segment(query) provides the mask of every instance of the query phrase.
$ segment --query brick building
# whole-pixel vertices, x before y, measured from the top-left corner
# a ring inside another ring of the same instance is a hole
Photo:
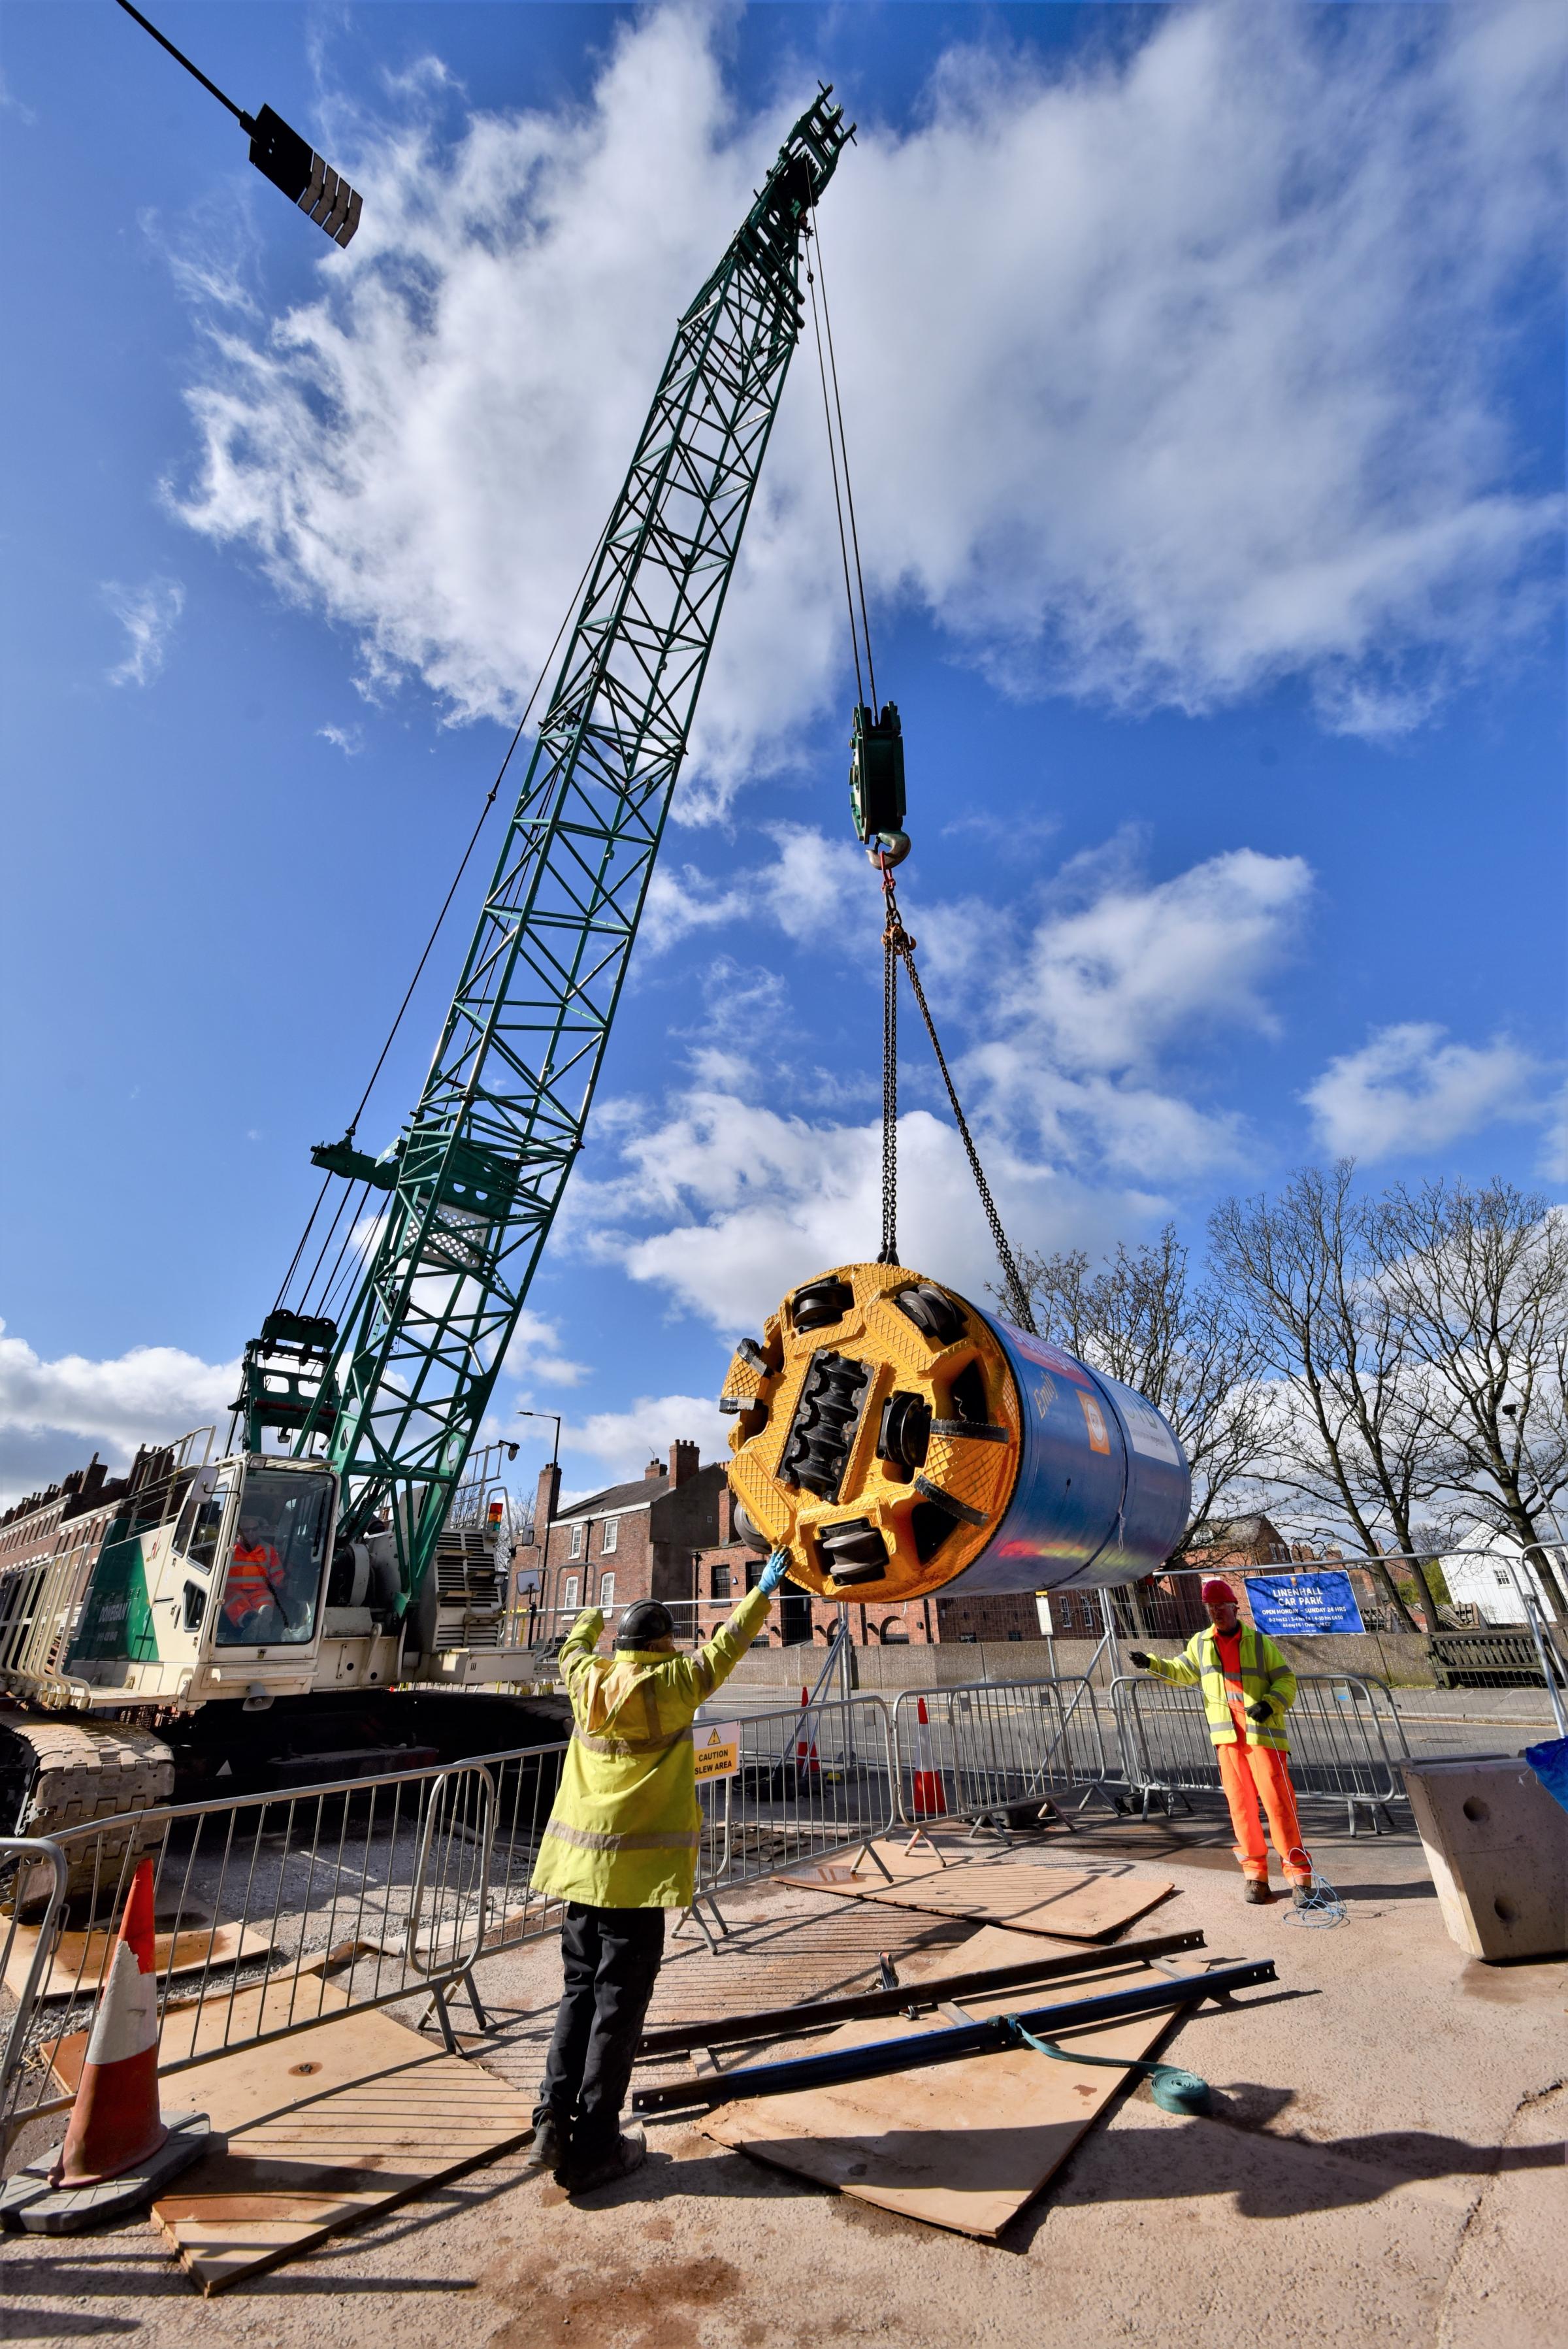
[[[599,1605],[607,1615],[645,1598],[673,1604],[681,1639],[710,1637],[757,1578],[763,1561],[738,1534],[724,1463],[701,1464],[696,1444],[677,1440],[665,1461],[650,1460],[642,1476],[560,1506],[558,1467],[541,1473],[531,1537],[513,1548],[514,1603],[524,1639],[559,1638],[582,1607]],[[1104,1595],[1088,1589],[1040,1599],[1032,1593],[928,1599],[897,1605],[851,1599],[849,1620],[856,1643],[904,1644],[1037,1641],[1050,1636],[1099,1639],[1105,1628]],[[1111,1601],[1116,1630],[1162,1636],[1200,1628],[1206,1619],[1192,1576],[1155,1577]],[[827,1642],[838,1619],[838,1606],[786,1587],[762,1639],[789,1646]],[[1266,1518],[1224,1527],[1223,1563],[1237,1566],[1243,1527],[1260,1527],[1245,1562],[1270,1563],[1289,1551]],[[1222,1552],[1199,1553],[1189,1563],[1213,1571]]]
[[[653,1598],[676,1605],[683,1630],[698,1590],[698,1558],[722,1539],[738,1560],[748,1556],[734,1533],[726,1470],[722,1464],[701,1464],[697,1444],[680,1439],[670,1445],[667,1461],[651,1460],[641,1476],[560,1506],[560,1468],[553,1463],[540,1475],[531,1539],[517,1545],[512,1553],[514,1605],[533,1620],[536,1637],[555,1636],[584,1606],[600,1606],[608,1616],[639,1600]]]

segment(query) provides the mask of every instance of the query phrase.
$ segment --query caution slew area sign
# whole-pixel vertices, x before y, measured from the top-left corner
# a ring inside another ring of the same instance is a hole
[[[693,1727],[696,1779],[699,1783],[736,1775],[739,1767],[740,1724],[738,1721],[720,1723],[699,1723]]]

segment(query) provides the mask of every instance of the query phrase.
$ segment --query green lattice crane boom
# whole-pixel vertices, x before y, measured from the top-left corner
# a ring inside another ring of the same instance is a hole
[[[211,1430],[139,1459],[129,1478],[107,1483],[97,1463],[6,1524],[0,1557],[0,1692],[14,1702],[0,1733],[0,1822],[44,1833],[80,1814],[83,1787],[106,1771],[108,1809],[128,1813],[228,1771],[235,1787],[374,1773],[395,1753],[501,1751],[561,1731],[549,1702],[477,1692],[531,1682],[531,1659],[507,1637],[507,1565],[470,1488],[451,1506],[583,1135],[722,607],[800,325],[799,267],[810,214],[851,131],[826,89],[795,126],[720,263],[683,316],[626,478],[595,553],[529,764],[418,1107],[393,1147],[373,1160],[349,1136],[312,1154],[380,1206],[378,1238],[341,1328],[321,1314],[279,1308],[244,1353],[238,1447],[214,1459]]]
[[[728,585],[801,321],[799,272],[807,222],[850,132],[826,90],[795,126],[724,257],[682,317],[628,472],[601,541],[420,1102],[393,1152],[376,1164],[339,1143],[315,1154],[332,1172],[368,1178],[387,1193],[381,1236],[295,1449],[304,1453],[325,1427],[344,1494],[340,1532],[351,1537],[376,1516],[393,1524],[405,1595],[419,1589],[578,1151]]]

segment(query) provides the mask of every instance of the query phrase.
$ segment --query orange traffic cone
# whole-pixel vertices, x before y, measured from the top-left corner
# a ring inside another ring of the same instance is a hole
[[[93,2023],[75,2105],[52,2185],[92,2185],[120,2175],[158,2151],[169,2135],[160,2119],[157,2082],[158,2026],[152,1862],[149,1857],[136,1868]]]
[[[820,1766],[814,1734],[811,1731],[809,1715],[810,1692],[803,1686],[800,1694],[801,1709],[800,1733],[797,1743],[795,1765],[798,1775],[820,1776]]]
[[[88,2038],[75,2104],[64,2144],[9,2179],[0,2198],[0,2222],[43,2233],[71,2232],[135,2207],[197,2158],[210,2135],[206,2115],[172,2115],[167,2127],[160,2116],[157,2078],[159,2036],[152,1860],[149,1857],[136,1869]]]
[[[917,1718],[915,1760],[913,1786],[913,1808],[916,1819],[946,1816],[948,1808],[943,1775],[934,1765],[928,1714],[925,1699],[917,1698]]]

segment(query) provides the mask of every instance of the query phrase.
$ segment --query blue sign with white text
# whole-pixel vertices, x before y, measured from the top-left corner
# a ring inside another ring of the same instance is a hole
[[[1362,1633],[1364,1627],[1348,1574],[1341,1570],[1274,1575],[1248,1574],[1245,1586],[1256,1628],[1274,1637],[1293,1637],[1326,1633]]]

